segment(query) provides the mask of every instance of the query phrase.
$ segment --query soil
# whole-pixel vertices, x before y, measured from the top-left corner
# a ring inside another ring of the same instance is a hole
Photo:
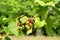
[[[12,36],[8,36],[12,39],[10,40],[60,40],[60,36],[22,36],[18,38]]]

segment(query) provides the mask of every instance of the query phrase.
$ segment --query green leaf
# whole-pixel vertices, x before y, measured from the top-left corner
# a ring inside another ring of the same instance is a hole
[[[9,37],[5,37],[4,40],[11,40]]]
[[[4,23],[3,22],[3,20],[4,16],[0,16],[0,24]]]
[[[8,27],[10,31],[14,36],[18,37],[19,35],[18,30],[17,32],[18,27],[15,22],[12,21],[8,26]]]
[[[34,27],[36,28],[40,27],[40,18],[39,17],[35,17],[34,20],[35,20]]]
[[[39,0],[35,0],[34,2],[35,2],[41,5],[41,6],[45,6],[45,3],[43,1]]]
[[[46,23],[45,20],[42,21],[41,22],[39,17],[35,17],[35,23],[34,24],[35,28],[39,28],[43,27]]]
[[[40,22],[40,26],[42,27],[48,23],[44,22],[46,21],[44,20]]]
[[[40,0],[36,0],[33,2],[35,2],[41,5],[42,6],[51,6],[55,7],[55,5],[53,1],[48,2],[46,3]]]
[[[52,28],[54,27],[54,23],[52,19],[49,17],[46,19],[47,26],[46,24],[46,31],[47,35],[54,35],[55,33],[53,29]]]
[[[19,32],[19,36],[24,36],[24,33],[21,29]]]
[[[47,7],[43,7],[39,6],[39,9],[37,11],[38,15],[43,18],[40,19],[45,20],[47,18],[50,7],[45,6]]]
[[[53,0],[55,4],[59,2],[60,0]]]
[[[4,27],[4,30],[8,36],[10,33],[9,28],[8,27]]]
[[[56,14],[60,16],[60,12],[59,8],[55,7],[55,12],[58,13]]]
[[[55,7],[55,5],[53,1],[46,3],[45,7],[46,6],[50,6]]]
[[[20,20],[22,24],[26,22],[27,21],[27,17],[25,16],[21,18],[20,19]]]
[[[51,0],[40,0],[47,3],[48,2],[53,1]]]
[[[12,18],[3,18],[3,21],[5,24],[11,22],[12,20]]]

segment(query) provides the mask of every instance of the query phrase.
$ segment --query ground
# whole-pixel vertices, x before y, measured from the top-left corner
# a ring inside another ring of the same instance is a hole
[[[18,38],[12,36],[8,36],[13,40],[60,40],[60,36],[22,36]]]

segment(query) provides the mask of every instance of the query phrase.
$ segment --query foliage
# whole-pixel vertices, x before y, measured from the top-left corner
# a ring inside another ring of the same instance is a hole
[[[45,30],[41,31],[44,32],[44,34],[47,34],[47,35],[56,35],[56,34],[60,34],[59,30],[60,31],[60,0],[0,0],[0,34],[4,33],[3,34],[6,34],[8,36],[8,35],[14,35],[15,36],[18,37],[19,35],[29,35],[29,34],[35,34],[32,32],[37,31],[35,29],[40,29],[41,30],[43,28],[43,29],[45,28]],[[44,27],[44,28],[43,27]],[[3,31],[2,31],[3,30]],[[45,31],[45,32],[44,31]]]

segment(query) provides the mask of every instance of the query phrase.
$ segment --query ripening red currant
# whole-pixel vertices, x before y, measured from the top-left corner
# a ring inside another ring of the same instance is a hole
[[[17,25],[18,26],[22,26],[22,24],[18,22]]]
[[[28,21],[28,25],[32,26],[34,22],[34,19],[30,18],[28,18],[27,23]]]

